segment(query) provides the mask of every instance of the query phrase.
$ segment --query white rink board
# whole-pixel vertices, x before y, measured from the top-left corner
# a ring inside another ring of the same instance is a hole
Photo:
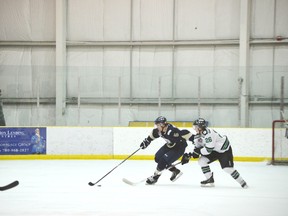
[[[81,154],[86,155],[102,154],[109,155],[113,153],[113,128],[97,127],[47,127],[47,155],[63,155],[61,154],[69,155],[77,155]]]
[[[47,155],[60,155],[64,154],[69,155],[77,155],[81,154],[86,155],[129,155],[133,152],[138,149],[141,142],[145,138],[151,133],[153,128],[108,127],[47,127]],[[271,157],[272,147],[272,134],[271,129],[229,128],[216,128],[214,129],[222,135],[227,135],[233,147],[234,156],[243,157]],[[139,151],[137,155],[154,155],[157,150],[164,144],[164,140],[160,138],[154,141],[144,150]],[[192,149],[192,145],[189,141],[187,150]],[[189,130],[193,131],[191,128],[187,128]]]
[[[233,148],[233,152],[234,156],[251,157],[271,157],[272,147],[272,140],[271,129],[257,129],[235,128],[212,128],[222,135],[227,135]],[[129,154],[134,150],[138,148],[143,139],[147,137],[151,132],[153,128],[114,128],[114,154],[117,155]],[[165,142],[161,138],[154,141],[144,150],[138,154],[145,155],[153,155]],[[187,150],[193,149],[192,143],[188,140],[188,146]],[[193,130],[188,128],[191,132]]]

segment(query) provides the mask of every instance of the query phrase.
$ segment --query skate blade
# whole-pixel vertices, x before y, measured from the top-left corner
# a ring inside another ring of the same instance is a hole
[[[176,178],[171,181],[174,182],[182,176],[183,174],[181,171],[176,177]]]
[[[145,182],[145,185],[154,185],[158,182],[149,183]]]
[[[241,187],[244,189],[248,189],[248,185],[247,184]]]
[[[214,183],[209,183],[207,184],[201,184],[201,187],[215,187]]]

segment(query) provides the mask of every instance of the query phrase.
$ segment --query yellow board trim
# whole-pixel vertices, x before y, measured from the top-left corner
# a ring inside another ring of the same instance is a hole
[[[154,122],[150,121],[130,121],[129,123],[129,127],[154,127]],[[193,124],[193,122],[185,121],[168,121],[168,123],[170,123],[177,127],[188,127],[192,128]]]
[[[100,160],[111,159],[122,160],[126,159],[129,155],[0,155],[0,160]],[[256,162],[271,161],[271,158],[265,157],[234,157],[234,161],[251,162]],[[128,159],[131,160],[154,160],[154,155],[135,155]],[[191,161],[195,161],[198,159],[191,159]]]

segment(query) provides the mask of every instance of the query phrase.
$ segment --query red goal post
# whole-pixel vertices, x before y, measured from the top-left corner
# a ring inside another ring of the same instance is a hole
[[[284,120],[274,120],[272,124],[272,159],[271,163],[274,165],[282,164],[284,165],[288,165],[288,122]]]

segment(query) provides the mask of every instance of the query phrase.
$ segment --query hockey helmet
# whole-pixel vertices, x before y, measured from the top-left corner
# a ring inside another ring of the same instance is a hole
[[[205,130],[207,126],[207,121],[206,123],[205,119],[201,118],[198,119],[193,122],[193,126],[194,125],[201,129],[201,130]]]
[[[161,116],[160,116],[153,122],[156,124],[160,124],[162,126],[163,125],[164,127],[167,123],[167,119],[165,117]]]

